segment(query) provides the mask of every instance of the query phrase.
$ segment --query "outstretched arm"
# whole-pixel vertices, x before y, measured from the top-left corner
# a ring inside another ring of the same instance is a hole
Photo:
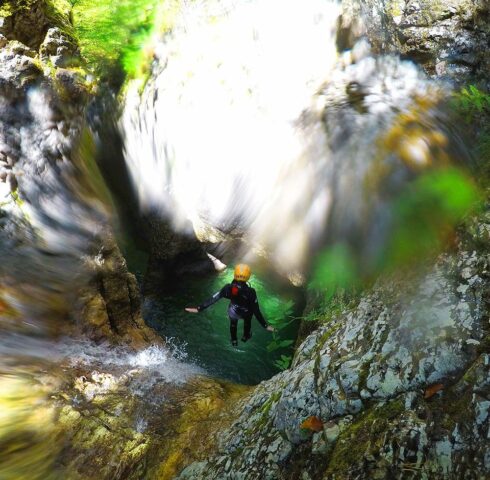
[[[253,307],[253,312],[255,316],[259,322],[263,327],[269,331],[273,332],[275,330],[272,326],[268,325],[260,309],[257,297],[256,295]]]
[[[227,295],[227,286],[228,288],[227,284],[226,286],[222,288],[219,292],[217,292],[211,297],[197,307],[191,307],[185,308],[186,311],[190,313],[196,313],[200,312],[204,310],[215,303],[222,298],[226,297]]]

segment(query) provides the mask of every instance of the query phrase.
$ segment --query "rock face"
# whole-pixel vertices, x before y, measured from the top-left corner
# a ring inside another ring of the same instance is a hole
[[[0,274],[1,282],[17,292],[19,316],[16,329],[30,329],[32,324],[46,332],[68,332],[76,324],[84,332],[99,340],[103,338],[138,345],[158,338],[144,323],[139,312],[139,296],[135,278],[130,274],[110,232],[110,209],[104,199],[104,191],[94,161],[94,141],[85,121],[87,105],[93,94],[92,77],[82,68],[83,62],[73,37],[67,11],[59,11],[50,1],[5,1],[0,9],[0,169],[2,263]],[[73,304],[81,305],[80,311],[74,313]],[[77,322],[66,322],[66,316],[74,318]],[[32,322],[23,321],[32,316]]]
[[[490,219],[488,215],[475,229],[477,241],[486,245],[484,250],[475,251],[469,239],[455,255],[443,255],[432,269],[400,279],[392,278],[378,282],[371,292],[364,295],[356,308],[341,315],[308,336],[298,349],[291,369],[261,384],[241,406],[242,412],[230,429],[222,434],[217,455],[203,462],[191,465],[182,472],[180,479],[262,479],[485,478],[490,474],[489,442],[490,386],[488,263]]]
[[[186,232],[176,232],[170,222],[153,213],[137,214],[133,219],[138,228],[136,234],[145,251],[148,252],[148,260],[142,289],[144,295],[150,295],[159,292],[164,291],[177,279],[181,279],[187,275],[199,275],[208,274],[214,271],[214,267],[206,252],[206,243],[200,243],[190,225]]]
[[[0,7],[0,33],[5,36],[8,40],[16,40],[37,51],[45,39],[50,28],[59,27],[69,31],[72,29],[67,13],[59,11],[50,0],[45,1],[33,0],[5,0]],[[59,5],[64,5],[61,1]]]
[[[429,74],[461,84],[465,84],[471,81],[482,81],[488,87],[488,72],[490,68],[490,56],[488,50],[490,39],[490,8],[487,0],[449,0],[445,1],[433,0],[362,0],[358,3],[365,18],[366,33],[370,41],[379,51],[400,53],[406,57],[422,65]],[[345,5],[351,8],[352,2],[346,1]]]
[[[54,66],[61,67],[78,64],[77,57],[79,54],[77,45],[69,36],[63,33],[63,31],[56,27],[53,27],[48,30],[46,35],[40,48],[40,52],[42,59],[51,61]]]
[[[100,367],[87,373],[78,368],[70,370],[73,375],[67,379],[61,387],[61,393],[51,405],[59,417],[56,426],[59,435],[65,442],[66,447],[58,451],[55,465],[65,478],[131,479],[156,478],[163,480],[171,480],[188,460],[207,454],[215,446],[215,439],[210,433],[211,429],[228,427],[233,417],[230,407],[248,388],[194,376],[191,369],[178,371],[175,379],[165,377],[166,364],[161,364],[149,370],[137,366],[122,372]]]
[[[116,244],[108,233],[97,256],[89,261],[92,273],[89,285],[83,289],[80,297],[81,309],[81,318],[79,326],[83,334],[97,341],[111,341],[115,343],[125,342],[135,347],[142,347],[151,343],[156,344],[161,344],[162,340],[153,330],[146,325],[141,315],[141,307],[139,287],[134,275],[128,272],[126,263]]]

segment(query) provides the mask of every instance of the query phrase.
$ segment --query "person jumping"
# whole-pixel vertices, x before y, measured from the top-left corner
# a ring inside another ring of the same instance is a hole
[[[220,291],[215,293],[213,296],[197,307],[188,307],[184,309],[190,313],[199,313],[215,303],[222,298],[230,299],[228,314],[230,321],[230,327],[231,341],[233,346],[238,346],[237,335],[237,326],[239,318],[244,320],[244,332],[241,340],[246,343],[251,337],[251,320],[254,315],[262,326],[270,332],[276,331],[272,326],[268,325],[263,316],[259,307],[256,291],[251,287],[247,283],[251,275],[251,270],[249,266],[244,264],[240,264],[235,267],[234,274],[234,279],[230,284],[226,284]]]

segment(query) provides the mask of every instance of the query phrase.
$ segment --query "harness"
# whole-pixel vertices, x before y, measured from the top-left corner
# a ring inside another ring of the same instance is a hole
[[[251,313],[253,307],[249,293],[251,288],[246,284],[240,284],[232,283],[230,291],[230,299],[231,303],[230,307],[238,313],[242,315],[246,315]]]

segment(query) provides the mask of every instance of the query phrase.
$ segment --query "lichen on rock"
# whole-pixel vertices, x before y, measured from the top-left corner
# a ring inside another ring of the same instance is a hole
[[[364,16],[367,37],[379,51],[398,52],[422,65],[429,74],[461,84],[476,80],[488,83],[487,73],[490,66],[487,48],[490,33],[489,26],[489,5],[485,0],[455,0],[445,1],[419,0],[392,0],[386,1],[368,0],[357,2],[344,1],[347,7],[354,3],[358,5]]]
[[[86,123],[87,104],[93,97],[92,80],[80,55],[69,17],[70,4],[63,1],[55,3],[38,0],[19,0],[4,3],[1,10],[0,85],[2,124],[0,132],[0,176],[6,196],[16,196],[23,209],[3,208],[3,224],[11,226],[2,233],[25,246],[29,253],[22,257],[21,248],[12,252],[4,266],[12,277],[26,275],[22,270],[23,262],[44,264],[43,251],[50,251],[58,263],[49,269],[35,269],[37,301],[44,311],[40,316],[49,326],[56,323],[56,315],[72,314],[73,291],[67,279],[78,278],[78,288],[84,287],[76,303],[82,308],[75,316],[80,330],[99,339],[124,338],[124,342],[142,345],[150,341],[158,342],[157,337],[144,323],[139,308],[139,295],[135,278],[129,272],[110,231],[110,202],[101,182],[94,159],[93,135]],[[65,332],[73,331],[74,322],[57,323],[56,330],[64,325]],[[26,278],[20,278],[19,282],[32,293],[33,288],[26,285]],[[24,300],[34,305],[34,299],[25,295]]]
[[[488,424],[488,325],[487,273],[489,268],[486,250],[472,250],[472,241],[465,241],[457,253],[442,255],[434,265],[414,274],[381,278],[371,290],[363,294],[357,306],[344,312],[306,338],[297,350],[291,369],[261,384],[243,404],[240,416],[222,438],[216,455],[184,470],[179,478],[190,478],[197,468],[201,478],[283,478],[291,468],[298,473],[293,478],[399,478],[407,472],[418,478],[457,478],[464,471],[478,477],[488,472],[487,446]],[[302,430],[303,421],[315,416],[324,424],[321,433]],[[282,455],[268,455],[269,447],[280,441]],[[218,461],[224,455],[231,459],[228,465]]]

